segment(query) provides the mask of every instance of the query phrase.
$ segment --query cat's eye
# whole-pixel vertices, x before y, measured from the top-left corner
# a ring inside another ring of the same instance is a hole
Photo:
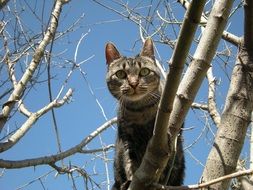
[[[121,79],[125,79],[127,75],[125,71],[121,70],[120,70],[115,73],[118,78]]]
[[[146,76],[150,74],[150,69],[146,68],[142,68],[140,71],[139,75],[142,76]]]

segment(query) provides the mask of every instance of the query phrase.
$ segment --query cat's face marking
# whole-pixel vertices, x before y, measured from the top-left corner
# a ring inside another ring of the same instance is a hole
[[[117,61],[111,65],[107,74],[107,80],[108,86],[112,94],[118,99],[122,98],[133,101],[139,100],[156,90],[159,85],[159,76],[153,62],[148,61],[143,58],[138,57],[134,59],[132,58],[123,58]]]
[[[152,41],[146,41],[143,48],[141,54],[133,58],[129,58],[121,56],[115,46],[111,43],[107,44],[106,49],[106,55],[108,67],[108,71],[106,76],[108,87],[113,96],[120,100],[137,101],[142,99],[147,96],[151,95],[158,89],[160,80],[160,74],[155,62],[153,50],[153,45]]]

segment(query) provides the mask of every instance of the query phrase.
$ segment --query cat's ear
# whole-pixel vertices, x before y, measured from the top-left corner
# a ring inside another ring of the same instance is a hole
[[[140,54],[142,56],[146,56],[151,58],[154,59],[154,51],[153,42],[151,38],[147,38],[144,43],[142,50]]]
[[[106,44],[105,52],[106,58],[106,63],[109,65],[115,60],[121,57],[120,53],[119,52],[113,43],[110,42]]]

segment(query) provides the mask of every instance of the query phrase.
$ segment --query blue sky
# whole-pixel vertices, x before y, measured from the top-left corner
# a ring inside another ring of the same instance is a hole
[[[73,61],[76,46],[81,36],[87,33],[80,45],[77,57],[77,63],[90,58],[89,60],[81,65],[84,76],[79,70],[75,70],[64,90],[65,93],[71,87],[74,91],[71,102],[60,108],[55,109],[62,149],[65,150],[77,144],[84,138],[101,125],[108,119],[112,118],[116,115],[117,103],[108,92],[105,81],[106,65],[104,55],[105,42],[112,41],[123,55],[132,56],[138,54],[141,46],[139,28],[136,24],[109,10],[91,1],[72,0],[69,4],[64,6],[59,25],[58,32],[63,32],[79,18],[84,15],[74,30],[55,42],[53,48],[52,69],[52,81],[53,97],[56,97],[71,67],[68,61]],[[192,145],[186,151],[186,171],[185,184],[196,184],[199,180],[205,163],[213,138],[212,133],[216,130],[206,113],[199,110],[190,110],[185,123],[184,142],[185,147]],[[58,151],[54,132],[51,112],[39,119],[39,120],[21,141],[11,149],[1,154],[1,159],[12,160],[18,160],[54,154]],[[40,180],[34,180],[52,170],[49,166],[38,166],[23,169],[5,170],[0,178],[0,187],[4,190],[12,190],[35,181],[21,189],[72,189],[72,184],[67,175],[56,175],[55,170]],[[106,189],[106,171],[102,153],[98,153],[90,155],[75,155],[64,160],[65,165],[69,164],[82,166],[96,183],[103,184],[100,189]],[[214,69],[214,74],[220,84],[217,88],[217,99],[219,111],[223,108],[229,81],[229,77],[233,64],[233,59],[229,60],[227,67],[222,61],[225,58],[221,56],[213,61]],[[32,88],[26,95],[25,104],[30,111],[35,111],[43,107],[49,102],[47,84],[46,82],[41,82]],[[24,2],[16,6],[20,10],[22,4],[25,10],[21,15],[22,21],[26,29],[34,30],[30,35],[40,32],[41,25]],[[114,143],[116,127],[110,128],[89,144],[88,149],[94,149]],[[242,35],[242,9],[233,15],[227,29],[238,36]],[[159,61],[165,65],[172,53],[171,47],[156,42],[156,47],[160,55]],[[27,119],[16,112],[6,126],[12,131]],[[174,14],[177,19],[182,19],[185,10],[175,1],[169,1]],[[196,98],[196,102],[207,103],[207,83],[205,80]],[[136,10],[143,15],[147,14],[149,1],[139,1],[139,4],[130,0],[129,7],[133,7],[136,3],[140,8]],[[45,5],[45,9],[43,21],[46,25],[52,5],[48,0]],[[112,180],[112,169],[113,149],[108,154],[108,169]],[[36,14],[42,16],[41,1],[34,1],[32,7],[36,6]],[[231,47],[232,54],[236,55],[236,48],[228,43],[221,42],[219,50],[223,50],[226,45]],[[175,40],[176,36],[169,25],[165,30],[169,38]],[[77,189],[84,189],[84,181],[78,176],[76,180]],[[108,3],[108,1],[102,1],[118,10],[123,10],[114,3]],[[46,71],[38,78],[39,82],[47,79]],[[246,158],[248,155],[248,145],[242,153]],[[7,29],[11,31],[14,23],[12,19]],[[22,76],[21,68],[17,67],[17,76]],[[158,10],[163,14],[164,9],[161,5]],[[46,65],[43,61],[40,69],[45,69]],[[193,44],[192,55],[197,44]],[[25,58],[19,64],[24,66]],[[2,12],[1,18],[6,18]],[[147,31],[152,33],[152,27]],[[30,61],[30,55],[26,57]],[[176,32],[179,27],[175,26]],[[159,38],[154,36],[155,41]],[[9,7],[13,8],[11,2]],[[101,106],[98,105],[97,100]]]

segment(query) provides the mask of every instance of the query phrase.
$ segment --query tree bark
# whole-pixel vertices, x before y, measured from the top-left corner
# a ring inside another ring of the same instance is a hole
[[[233,70],[231,82],[225,106],[221,119],[221,122],[218,129],[212,149],[208,157],[206,165],[203,173],[203,177],[202,181],[205,182],[222,176],[234,172],[236,167],[237,163],[244,141],[247,129],[247,127],[251,120],[251,116],[253,101],[253,57],[249,55],[247,51],[244,46],[242,46],[239,53],[238,57],[237,62]],[[219,189],[224,190],[228,188],[230,180],[227,180],[220,183],[211,186],[212,189]]]
[[[135,173],[131,184],[130,185],[129,189],[133,190],[138,189],[154,189],[148,186],[158,181],[162,172],[166,165],[173,151],[173,140],[169,146],[167,133],[168,127],[168,121],[170,114],[172,110],[173,103],[183,70],[185,61],[187,57],[195,32],[200,21],[201,14],[205,4],[205,0],[193,0],[190,7],[186,13],[185,17],[176,47],[171,60],[170,71],[167,75],[165,85],[159,106],[155,124],[154,135],[150,141],[140,167]]]
[[[233,70],[230,86],[227,97],[224,110],[221,118],[221,122],[218,129],[213,146],[207,160],[207,161],[203,174],[202,182],[206,182],[215,178],[234,172],[236,168],[238,159],[243,145],[248,125],[250,124],[253,102],[253,50],[252,46],[253,38],[253,17],[252,19],[253,4],[251,0],[246,0],[244,7],[245,8],[244,37],[242,40],[235,66]],[[230,180],[225,180],[211,186],[207,189],[224,190],[228,189]]]
[[[202,38],[201,38],[195,53],[193,59],[182,80],[178,90],[177,95],[175,99],[172,112],[169,121],[169,131],[173,139],[175,139],[178,133],[186,115],[199,89],[202,82],[205,77],[208,70],[211,62],[214,56],[223,32],[225,28],[230,12],[232,7],[233,1],[229,0],[216,0],[211,12],[205,29]]]

